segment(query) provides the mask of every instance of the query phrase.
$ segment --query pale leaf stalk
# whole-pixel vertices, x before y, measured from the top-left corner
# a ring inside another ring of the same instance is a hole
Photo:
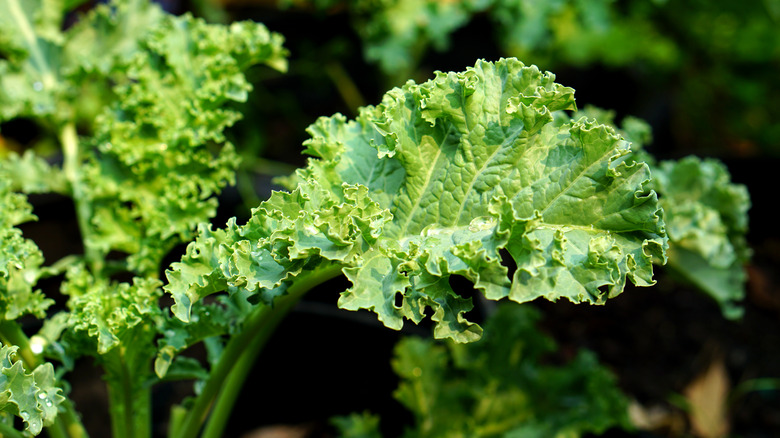
[[[341,274],[341,265],[329,265],[302,275],[296,279],[285,295],[277,299],[273,306],[258,306],[247,319],[241,333],[231,339],[227,345],[201,393],[196,399],[195,403],[184,419],[175,438],[191,438],[197,436],[199,429],[211,411],[202,438],[215,438],[221,436],[241,387],[253,365],[256,358],[278,325],[299,300],[311,289]]]
[[[111,379],[108,385],[112,431],[113,438],[147,438],[151,435],[150,408],[151,396],[149,388],[133,388],[133,375],[124,358],[120,357],[119,362],[120,374],[119,385],[111,384]]]
[[[98,274],[103,269],[103,261],[99,254],[89,244],[91,233],[91,226],[92,210],[84,189],[84,184],[81,177],[81,156],[75,124],[71,122],[66,124],[61,130],[60,135],[64,158],[63,169],[66,179],[70,185],[73,201],[76,207],[77,220],[84,245],[85,257],[94,274]]]

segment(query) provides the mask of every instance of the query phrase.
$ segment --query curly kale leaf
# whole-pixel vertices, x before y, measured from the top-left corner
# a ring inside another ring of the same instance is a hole
[[[13,320],[28,314],[43,318],[48,307],[53,304],[53,300],[48,299],[38,290],[33,290],[41,273],[41,267],[43,263],[43,255],[33,241],[23,238],[21,231],[15,225],[35,219],[30,206],[23,195],[10,192],[10,183],[0,173],[0,320]]]
[[[162,293],[160,280],[136,277],[132,283],[116,282],[94,276],[81,264],[76,264],[68,270],[62,289],[63,294],[69,296],[68,305],[71,311],[68,325],[74,332],[86,334],[86,337],[92,339],[95,346],[87,349],[90,353],[95,351],[99,354],[104,354],[122,343],[122,339],[137,326],[146,326],[152,328],[159,324],[162,312],[156,304]]]
[[[668,266],[717,301],[726,317],[739,318],[743,310],[738,303],[744,298],[746,277],[744,266],[751,254],[746,241],[748,222],[747,212],[750,207],[750,198],[745,186],[733,183],[726,167],[715,159],[702,160],[695,157],[688,157],[678,161],[664,161],[653,167],[654,187],[660,194],[660,202],[666,213],[667,229],[670,241]]]
[[[510,58],[493,63],[481,61],[463,73],[438,73],[434,79],[419,85],[410,82],[387,93],[379,106],[363,108],[357,120],[349,121],[339,115],[318,120],[309,130],[313,138],[306,142],[307,152],[315,157],[297,174],[298,185],[291,193],[276,193],[254,211],[253,217],[243,227],[230,222],[224,230],[203,229],[182,260],[169,270],[167,290],[175,297],[174,314],[186,322],[196,301],[218,291],[248,290],[268,304],[304,269],[310,270],[324,264],[340,266],[352,285],[339,299],[339,306],[348,310],[371,309],[387,327],[400,329],[404,319],[420,322],[429,306],[432,310],[436,337],[468,341],[477,340],[482,330],[464,317],[473,304],[450,288],[448,278],[456,274],[467,278],[488,298],[525,302],[541,297],[599,304],[621,293],[628,279],[640,286],[652,285],[652,259],[665,260],[666,237],[655,193],[646,186],[650,176],[647,165],[628,160],[629,146],[612,128],[582,119],[563,124],[554,123],[554,111],[574,108],[573,90],[555,83],[554,76]],[[511,277],[503,259],[510,256],[517,268]]]
[[[57,99],[65,89],[59,70],[62,39],[60,28],[65,6],[61,0],[5,0],[0,3],[0,122],[21,116],[49,116],[57,111]]]
[[[103,82],[112,93],[106,109],[96,115],[94,136],[84,142],[93,146],[85,156],[84,181],[93,214],[92,221],[96,232],[86,243],[103,254],[115,249],[130,254],[129,267],[137,272],[146,273],[157,269],[162,256],[183,239],[187,240],[197,224],[205,222],[216,213],[215,194],[233,180],[238,158],[233,146],[226,142],[223,131],[240,119],[240,114],[230,107],[230,103],[245,101],[251,88],[243,73],[253,65],[266,64],[280,70],[287,68],[281,36],[269,32],[263,25],[249,22],[235,23],[229,26],[211,25],[190,16],[177,17],[166,14],[147,1],[125,0],[96,8],[68,34],[65,51],[69,55],[68,74],[80,83]]]
[[[261,24],[240,21],[229,26],[213,25],[187,15],[179,17],[164,13],[160,6],[147,0],[117,0],[95,7],[65,31],[61,31],[64,11],[76,3],[55,0],[9,1],[0,2],[0,121],[25,116],[47,128],[77,125],[79,137],[65,141],[63,131],[59,133],[70,169],[65,172],[69,185],[60,171],[49,182],[39,177],[47,163],[27,155],[15,162],[37,172],[24,180],[15,177],[20,171],[12,161],[3,165],[19,190],[64,192],[80,198],[81,214],[90,221],[90,232],[84,237],[90,253],[100,257],[114,250],[128,254],[128,269],[140,274],[156,273],[163,255],[179,242],[190,238],[197,224],[205,222],[217,212],[214,196],[233,180],[239,157],[224,136],[224,130],[241,118],[231,104],[245,101],[252,87],[243,74],[254,65],[265,64],[279,70],[286,70],[286,53],[281,36],[270,32]]]

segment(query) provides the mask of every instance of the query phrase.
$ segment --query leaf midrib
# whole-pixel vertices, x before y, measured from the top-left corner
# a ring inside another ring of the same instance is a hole
[[[16,21],[20,31],[23,37],[27,43],[30,50],[30,55],[41,69],[42,79],[43,85],[47,88],[51,88],[55,85],[56,81],[51,69],[41,51],[37,43],[37,38],[30,24],[22,10],[18,0],[8,0],[8,4],[11,14]]]

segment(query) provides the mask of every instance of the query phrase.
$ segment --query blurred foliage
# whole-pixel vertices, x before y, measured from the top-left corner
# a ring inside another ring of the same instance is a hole
[[[674,140],[691,151],[711,155],[749,156],[764,153],[780,155],[780,74],[780,0],[748,0],[741,2],[726,0],[657,0],[637,2],[609,0],[554,0],[541,2],[530,0],[277,0],[197,0],[198,9],[216,19],[231,19],[230,10],[242,15],[252,6],[265,10],[292,14],[293,19],[303,13],[318,17],[323,28],[332,27],[334,17],[345,16],[360,40],[364,59],[377,66],[389,86],[401,85],[406,79],[426,77],[425,61],[433,54],[457,54],[464,41],[484,48],[484,56],[500,53],[549,70],[603,68],[624,70],[645,88],[653,88],[667,100],[670,127]],[[487,23],[488,32],[473,31],[475,22]],[[296,53],[297,57],[318,56],[313,53]]]
[[[578,437],[588,433],[601,433],[610,428],[630,428],[627,399],[618,388],[612,374],[598,362],[593,352],[581,351],[573,359],[562,365],[552,363],[552,354],[557,348],[554,342],[537,329],[538,312],[531,306],[505,303],[487,320],[484,338],[476,342],[464,344],[417,338],[405,338],[396,345],[392,366],[402,381],[393,396],[413,414],[416,423],[405,431],[403,437],[510,437],[515,438]],[[379,419],[368,412],[334,419],[333,423],[344,437],[378,437]]]

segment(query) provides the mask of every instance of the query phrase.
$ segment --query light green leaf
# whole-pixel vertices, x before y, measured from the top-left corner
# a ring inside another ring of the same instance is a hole
[[[1,0],[0,5],[0,54],[8,59],[0,59],[0,121],[8,120],[18,116],[48,116],[56,111],[56,95],[63,91],[58,71],[60,60],[59,54],[62,36],[59,29],[62,16],[62,3],[55,0]]]
[[[728,172],[723,164],[713,159],[702,160],[694,157],[690,157],[677,161],[666,161],[653,168],[654,186],[661,195],[660,202],[664,209],[670,241],[669,267],[709,295],[718,302],[725,316],[735,319],[743,314],[739,302],[744,298],[746,277],[744,265],[751,255],[745,239],[748,225],[747,211],[750,207],[750,198],[745,186],[732,183]]]
[[[10,192],[10,185],[4,176],[0,173],[0,319],[13,320],[28,314],[41,318],[45,317],[46,310],[54,301],[48,299],[38,290],[33,289],[40,275],[43,262],[43,255],[33,241],[23,238],[21,231],[14,226],[27,221],[37,219],[31,213],[32,209],[23,195]]]
[[[0,161],[0,175],[10,180],[12,190],[27,193],[66,193],[66,182],[63,174],[59,168],[51,166],[47,161],[33,153],[31,150],[27,150],[21,157],[15,153],[11,153],[6,157]]]
[[[173,312],[186,321],[192,303],[211,293],[246,285],[271,291],[262,301],[266,303],[306,265],[312,269],[326,260],[337,263],[353,284],[338,300],[341,308],[373,310],[387,327],[400,328],[405,318],[418,323],[431,307],[437,337],[450,337],[463,342],[478,339],[481,329],[465,317],[472,303],[448,286],[451,274],[465,277],[490,299],[509,298],[520,303],[542,297],[600,304],[622,292],[627,278],[640,287],[652,284],[652,259],[665,260],[666,238],[655,194],[645,186],[650,176],[646,165],[628,160],[629,146],[611,128],[583,119],[564,124],[554,123],[554,111],[574,108],[573,90],[554,83],[554,76],[509,58],[495,63],[482,62],[462,73],[438,73],[436,78],[423,84],[410,83],[387,93],[379,106],[363,108],[357,120],[347,122],[341,115],[321,119],[309,129],[312,139],[306,142],[307,152],[317,157],[298,173],[299,186],[291,193],[277,193],[255,210],[247,225],[202,234],[188,249],[188,255],[168,273],[170,283],[167,287],[177,301]],[[250,264],[226,263],[224,253],[214,258],[215,250],[279,264],[275,271],[264,270],[267,282],[252,280]],[[502,258],[511,257],[517,267],[511,278]],[[248,250],[235,251],[245,239]]]
[[[554,300],[563,296],[575,302],[601,303],[621,292],[628,277],[637,285],[652,285],[652,255],[663,260],[664,234],[654,193],[644,187],[650,175],[646,166],[624,162],[630,149],[610,128],[583,120],[557,127],[553,122],[552,112],[573,107],[572,90],[554,83],[554,77],[510,59],[495,64],[483,62],[463,73],[438,74],[436,79],[421,85],[408,84],[387,94],[379,107],[365,109],[356,122],[319,121],[308,148],[323,157],[299,174],[322,184],[329,180],[365,184],[370,188],[370,195],[391,212],[394,218],[383,230],[386,261],[379,262],[374,252],[365,279],[404,277],[411,285],[406,289],[403,307],[394,309],[396,328],[401,315],[416,321],[420,314],[414,309],[431,306],[443,316],[437,335],[474,339],[461,320],[466,309],[446,282],[436,280],[456,273],[469,279],[492,300],[508,296],[519,303],[542,296]],[[389,309],[394,295],[359,282],[360,264],[345,271],[355,285],[342,296],[340,306],[350,309],[362,308]],[[506,248],[518,267],[510,284],[498,250]],[[378,151],[372,159],[370,145]]]
[[[61,288],[63,294],[69,297],[68,304],[70,315],[68,324],[71,338],[71,344],[76,345],[74,338],[79,340],[84,347],[82,352],[90,354],[105,354],[119,345],[122,339],[131,336],[135,328],[142,326],[153,328],[157,326],[162,312],[157,303],[161,295],[161,282],[157,279],[136,277],[132,283],[117,283],[104,278],[98,278],[89,273],[82,264],[75,264],[66,274],[66,279]]]
[[[198,224],[206,222],[216,213],[216,196],[225,185],[233,183],[238,157],[232,145],[226,142],[223,131],[241,118],[240,114],[229,107],[230,103],[245,101],[251,88],[243,73],[256,64],[265,64],[280,70],[286,69],[286,54],[280,35],[269,32],[263,25],[250,22],[235,23],[230,26],[212,25],[187,15],[178,17],[163,13],[159,6],[146,0],[117,0],[111,4],[98,6],[69,33],[64,50],[68,62],[65,69],[71,79],[81,84],[104,83],[109,95],[95,94],[91,88],[84,89],[86,96],[100,102],[94,125],[98,128],[93,137],[82,139],[85,195],[89,200],[95,232],[86,241],[100,255],[116,250],[129,254],[128,265],[132,271],[144,274],[155,273],[163,256],[182,240],[189,239]]]
[[[26,372],[20,360],[13,360],[18,347],[3,345],[0,348],[0,410],[8,412],[21,418],[24,422],[26,431],[34,435],[38,435],[44,426],[48,426],[52,424],[58,412],[58,407],[65,399],[61,394],[61,389],[55,386],[54,369],[50,363],[46,363],[37,367],[30,373]]]
[[[234,333],[238,326],[238,322],[244,317],[247,312],[248,305],[243,307],[228,299],[222,299],[212,303],[198,303],[190,316],[190,322],[184,323],[179,319],[166,315],[161,329],[162,337],[158,341],[158,351],[154,367],[158,377],[176,378],[168,375],[170,366],[179,367],[183,364],[177,364],[177,353],[197,343],[210,338],[216,339],[221,336]],[[188,370],[190,365],[184,364]],[[181,369],[178,373],[182,373]]]

